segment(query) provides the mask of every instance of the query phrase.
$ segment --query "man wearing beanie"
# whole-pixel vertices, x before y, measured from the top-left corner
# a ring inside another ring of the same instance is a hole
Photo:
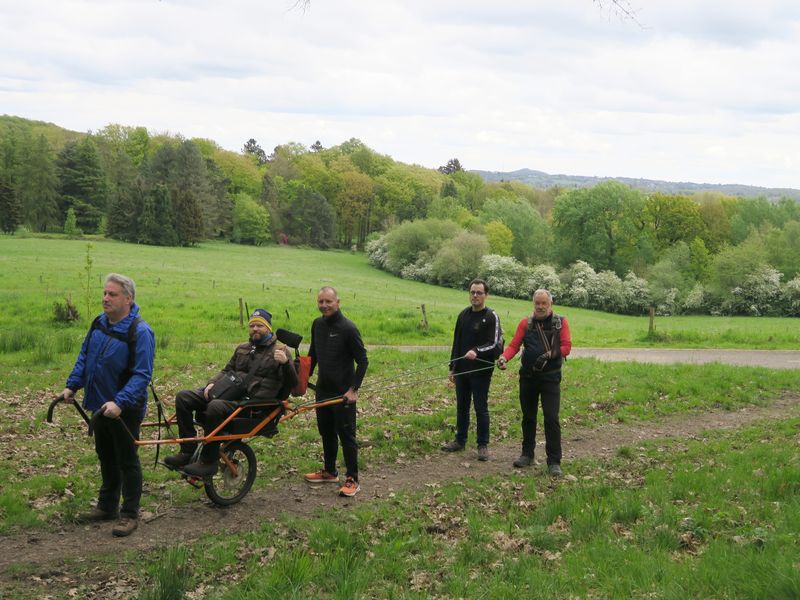
[[[316,402],[342,397],[344,403],[318,408],[316,412],[318,430],[322,439],[324,462],[323,469],[305,475],[305,480],[311,484],[338,483],[339,479],[336,465],[339,441],[341,443],[346,469],[344,484],[339,488],[339,495],[352,497],[361,489],[358,480],[358,449],[356,439],[356,403],[359,389],[368,368],[367,353],[358,330],[354,323],[345,317],[339,309],[339,298],[334,287],[326,286],[320,289],[317,296],[318,308],[321,314],[312,324],[311,341],[309,352],[311,359],[311,373],[317,365],[319,369],[316,385]]]
[[[210,432],[217,428],[239,405],[234,399],[215,398],[215,384],[227,377],[234,376],[243,382],[245,390],[242,396],[254,403],[274,401],[278,402],[277,395],[284,386],[292,386],[298,381],[290,351],[285,346],[277,347],[276,338],[272,330],[272,318],[270,313],[263,309],[256,309],[249,319],[249,341],[238,346],[224,369],[213,377],[203,389],[180,391],[176,397],[176,414],[180,438],[195,438],[194,413],[205,413],[204,431]],[[185,473],[199,477],[211,476],[218,470],[219,442],[205,444],[200,453],[200,460],[192,463],[192,458],[197,446],[197,442],[183,442],[178,454],[166,458],[165,463],[174,468],[181,468]]]

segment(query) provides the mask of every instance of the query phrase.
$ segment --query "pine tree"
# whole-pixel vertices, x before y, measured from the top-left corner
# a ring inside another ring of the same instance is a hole
[[[105,173],[100,161],[98,149],[90,136],[78,142],[72,141],[67,143],[58,155],[57,166],[59,181],[60,209],[64,215],[70,206],[75,209],[79,227],[88,232],[96,232],[102,217],[107,212],[108,198],[108,190]]]
[[[23,221],[35,231],[60,230],[61,224],[58,218],[57,193],[57,178],[51,150],[45,137],[41,134],[35,141],[25,134],[19,141],[19,157],[15,189],[23,210]]]
[[[21,223],[21,204],[12,187],[7,182],[0,179],[0,230],[8,234],[13,234]]]

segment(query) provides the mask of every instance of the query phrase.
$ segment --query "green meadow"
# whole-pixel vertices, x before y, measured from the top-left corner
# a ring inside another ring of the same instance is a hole
[[[209,536],[188,548],[169,547],[135,560],[134,575],[147,581],[140,598],[181,597],[166,591],[207,589],[207,598],[473,598],[539,597],[612,598],[644,597],[795,598],[800,596],[798,537],[800,529],[800,466],[797,449],[800,421],[790,418],[730,432],[710,432],[702,439],[655,442],[622,449],[612,461],[571,460],[565,445],[565,469],[572,477],[557,483],[531,472],[437,484],[360,505],[333,523],[325,517],[265,523],[262,529],[234,539]],[[0,250],[0,452],[16,460],[0,462],[0,533],[7,535],[65,523],[91,503],[97,486],[96,457],[80,420],[68,405],[57,408],[56,426],[43,423],[48,403],[62,388],[89,323],[100,308],[103,275],[114,270],[135,278],[141,312],[157,332],[156,389],[169,405],[178,389],[198,386],[226,362],[235,344],[247,338],[238,303],[270,309],[275,325],[306,335],[316,312],[315,291],[324,284],[338,287],[344,312],[357,323],[368,345],[449,346],[455,315],[468,303],[466,292],[401,280],[370,267],[362,254],[275,247],[254,248],[213,242],[196,248],[158,248],[98,240],[77,240],[1,237]],[[564,429],[658,420],[668,416],[765,404],[800,391],[800,372],[719,365],[649,365],[573,359],[565,367],[561,416]],[[358,405],[361,472],[376,472],[403,454],[406,461],[423,460],[454,434],[454,395],[446,380],[448,352],[440,350],[409,352],[381,347],[370,352],[370,369]],[[773,318],[672,317],[656,318],[657,342],[648,337],[648,320],[557,306],[569,318],[574,346],[796,349],[800,344],[800,330],[794,320]],[[254,441],[260,472],[255,488],[270,486],[319,466],[321,450],[312,413],[285,422],[277,438]],[[520,441],[515,362],[505,373],[496,372],[491,392],[492,442],[516,444]],[[145,474],[144,511],[197,503],[203,495],[152,463],[153,449],[141,449]],[[518,320],[530,312],[530,302],[490,296],[509,341]],[[79,310],[80,322],[55,322],[53,305],[68,296]],[[7,584],[7,595],[25,597],[25,585]],[[421,326],[423,303],[429,327]]]

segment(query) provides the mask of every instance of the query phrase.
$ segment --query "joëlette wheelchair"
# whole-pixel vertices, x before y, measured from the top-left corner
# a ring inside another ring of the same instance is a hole
[[[158,431],[158,439],[134,439],[122,420],[116,419],[137,446],[157,446],[156,462],[180,473],[182,478],[196,488],[203,487],[209,499],[217,505],[228,506],[235,504],[245,497],[253,485],[257,472],[256,456],[247,441],[257,436],[270,438],[278,433],[277,426],[303,412],[342,403],[344,398],[338,397],[319,402],[309,401],[294,404],[290,399],[293,390],[286,384],[274,400],[252,403],[245,398],[237,402],[238,406],[220,425],[206,435],[189,438],[172,437],[161,439],[161,431],[177,424],[175,414],[167,418],[162,418],[162,408],[154,389],[150,386],[158,409],[159,420],[142,422],[141,429],[150,428]],[[215,475],[202,478],[191,476],[158,460],[158,449],[164,444],[179,444],[183,442],[194,442],[198,444],[192,462],[198,459],[203,444],[220,441],[219,466]],[[276,334],[277,340],[295,350],[295,364],[298,371],[299,387],[294,388],[295,395],[304,393],[306,386],[313,387],[308,381],[310,357],[298,355],[302,336],[283,329],[277,329]],[[90,418],[76,400],[72,398],[72,403],[88,426],[88,435],[92,435],[98,419],[106,417],[98,410]],[[47,421],[52,423],[54,407],[64,399],[60,396],[52,401],[48,409]],[[202,416],[195,426],[202,426]]]

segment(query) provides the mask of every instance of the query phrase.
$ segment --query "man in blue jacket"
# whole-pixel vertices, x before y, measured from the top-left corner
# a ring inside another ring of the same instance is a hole
[[[100,412],[105,416],[97,421],[94,435],[96,452],[100,462],[102,482],[95,508],[77,517],[81,522],[118,520],[112,530],[113,535],[119,537],[130,535],[138,526],[139,508],[142,489],[142,472],[136,446],[122,425],[137,439],[146,410],[147,388],[152,376],[155,351],[154,334],[149,325],[139,317],[139,307],[135,302],[135,283],[129,278],[112,272],[106,277],[103,295],[103,313],[95,321],[86,337],[62,395],[65,401],[71,401],[79,389],[84,389],[83,406],[93,412]],[[134,355],[129,357],[129,347],[134,349]],[[129,342],[135,338],[135,346]]]

